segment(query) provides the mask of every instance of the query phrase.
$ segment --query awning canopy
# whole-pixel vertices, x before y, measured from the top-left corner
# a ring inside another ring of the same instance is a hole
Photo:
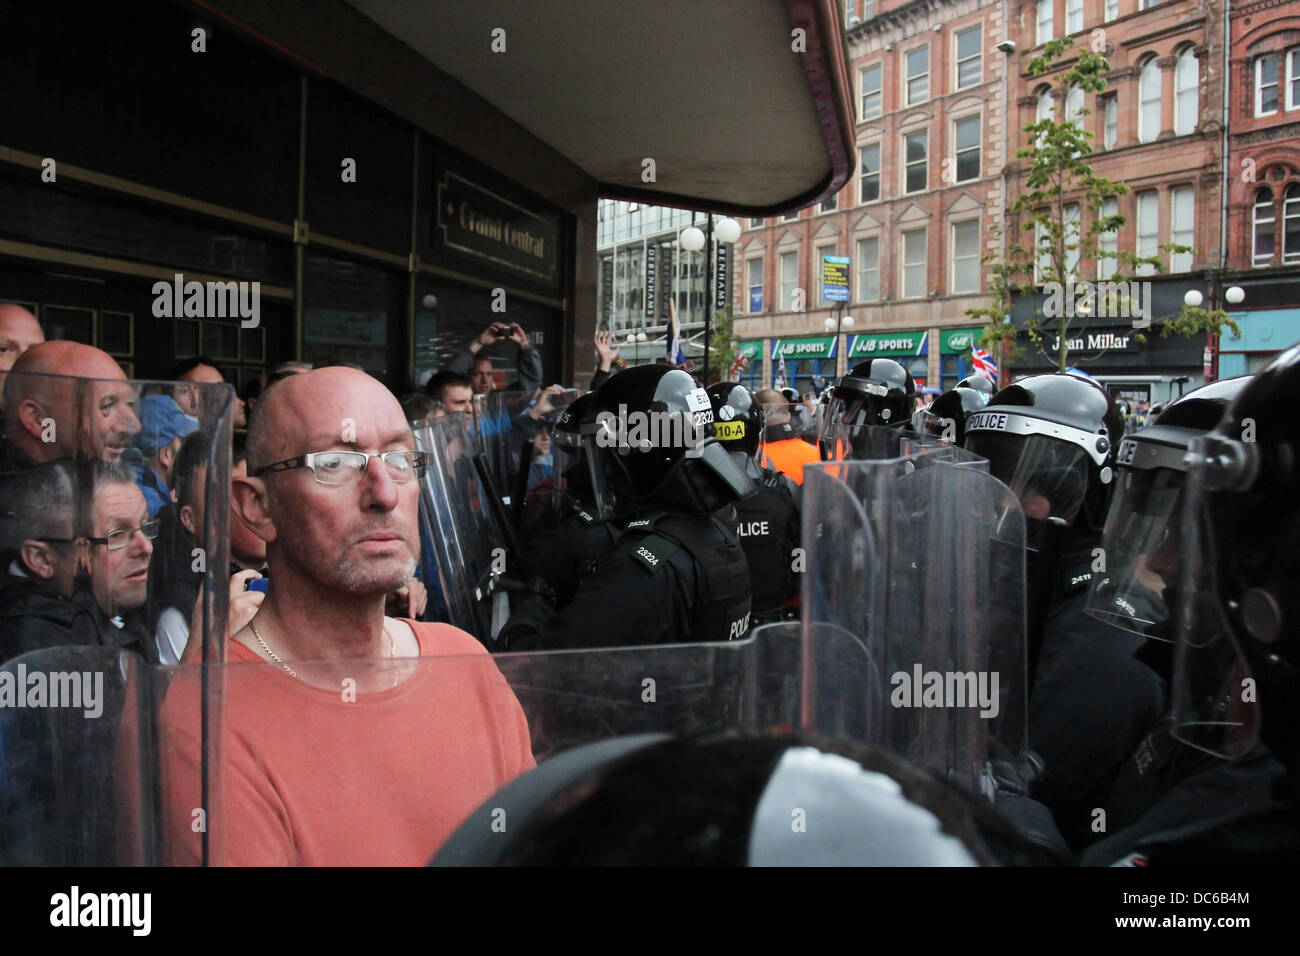
[[[543,3],[534,0],[346,0],[357,11],[557,151],[599,183],[602,196],[752,215],[775,213],[812,203],[841,189],[853,170],[853,124],[844,45],[836,0],[648,0],[638,3],[583,0]],[[292,49],[293,37],[275,38]]]

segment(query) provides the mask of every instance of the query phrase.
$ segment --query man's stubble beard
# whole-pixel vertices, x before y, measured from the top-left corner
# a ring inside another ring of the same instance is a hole
[[[389,594],[408,583],[414,575],[418,565],[418,557],[409,552],[409,544],[403,539],[402,543],[408,547],[408,558],[401,567],[395,566],[396,557],[387,557],[375,560],[375,566],[369,566],[370,562],[359,563],[349,559],[349,549],[344,549],[332,563],[303,561],[303,556],[309,558],[320,555],[320,549],[300,536],[297,529],[303,526],[297,522],[287,522],[286,527],[294,530],[279,535],[276,542],[283,545],[282,556],[293,555],[298,557],[295,566],[309,578],[324,586],[357,597]],[[275,568],[269,567],[269,573],[274,578]]]

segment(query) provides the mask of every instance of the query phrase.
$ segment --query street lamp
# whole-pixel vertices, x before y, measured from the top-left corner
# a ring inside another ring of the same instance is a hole
[[[1225,290],[1225,299],[1230,304],[1236,305],[1242,303],[1245,297],[1244,289],[1239,286],[1233,286]]]
[[[1186,292],[1184,296],[1184,301],[1185,305],[1191,308],[1197,308],[1201,306],[1204,300],[1201,292],[1195,289],[1191,289]]]
[[[852,315],[845,313],[847,303],[839,302],[836,306],[836,312],[834,317],[827,316],[824,322],[824,327],[827,332],[834,331],[836,347],[838,346],[841,328],[850,330],[854,327],[855,321]],[[848,368],[848,358],[845,354],[845,367]]]
[[[706,228],[703,232],[692,224],[681,232],[679,240],[682,249],[692,253],[702,250],[706,252],[705,273],[705,321],[703,355],[703,382],[708,386],[712,310],[714,297],[713,282],[713,263],[711,240],[715,233],[719,242],[730,244],[740,239],[741,229],[739,223],[729,217],[721,218],[715,225],[713,214],[709,213],[706,218]]]

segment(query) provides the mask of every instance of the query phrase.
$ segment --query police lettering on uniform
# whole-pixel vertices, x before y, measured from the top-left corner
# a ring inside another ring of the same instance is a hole
[[[598,427],[609,430],[594,442],[595,473],[607,485],[614,503],[611,524],[619,538],[578,586],[571,602],[560,610],[533,594],[518,602],[498,639],[506,650],[634,645],[733,640],[747,635],[751,607],[749,569],[735,529],[737,515],[727,507],[755,493],[755,486],[712,435],[712,416],[707,395],[686,372],[662,366],[639,366],[617,373],[596,392],[592,407]]]
[[[718,434],[729,436],[719,440],[742,471],[754,481],[758,491],[752,496],[736,502],[737,532],[749,566],[756,623],[765,623],[794,615],[800,583],[794,568],[794,550],[799,544],[799,487],[786,476],[758,464],[764,457],[765,409],[743,385],[727,382],[713,384],[708,390]]]

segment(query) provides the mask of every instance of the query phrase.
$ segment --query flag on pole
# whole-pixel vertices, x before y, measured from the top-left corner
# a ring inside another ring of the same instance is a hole
[[[786,368],[783,354],[778,354],[778,361],[776,379],[774,387],[779,390],[786,387]]]
[[[994,383],[998,383],[998,368],[992,356],[986,351],[976,345],[972,350],[973,368],[976,373],[990,379]]]
[[[675,365],[685,365],[686,357],[680,339],[680,332],[676,309],[675,300],[669,299],[669,311],[668,344],[667,355],[670,362]]]
[[[749,357],[742,352],[738,354],[729,371],[728,378],[732,381],[738,381],[740,377],[748,367],[749,363]]]

